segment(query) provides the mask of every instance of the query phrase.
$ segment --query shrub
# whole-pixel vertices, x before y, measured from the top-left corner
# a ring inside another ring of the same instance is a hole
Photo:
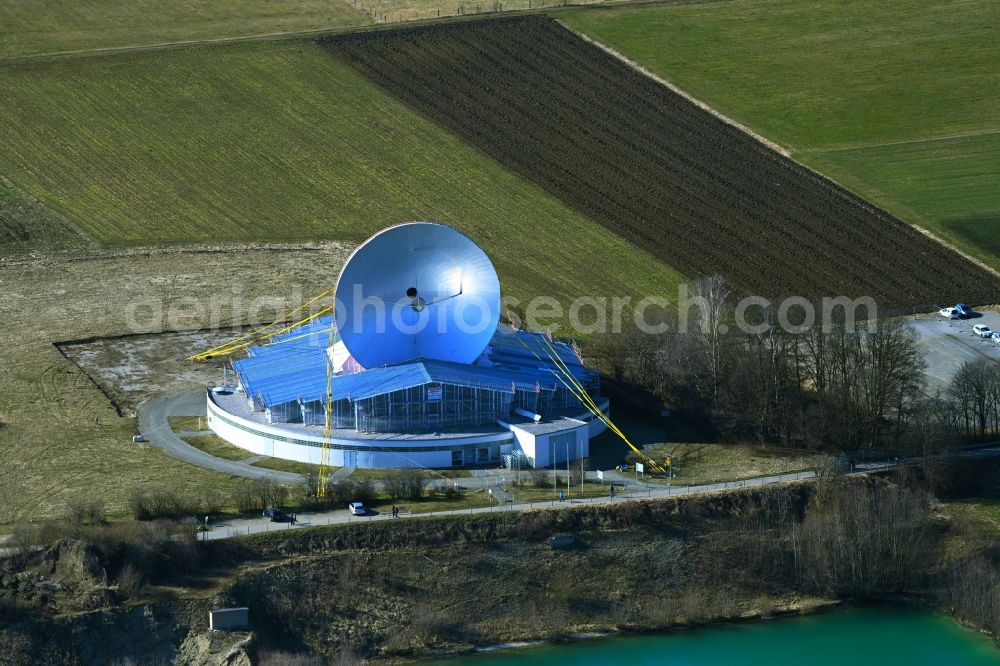
[[[180,509],[180,499],[176,492],[165,488],[159,487],[149,488],[135,487],[130,490],[126,500],[127,510],[138,520],[149,520],[162,517],[170,517],[176,515]]]
[[[926,510],[920,499],[909,491],[886,485],[852,483],[835,478],[820,482],[796,535],[802,573],[806,583],[821,593],[839,596],[873,596],[910,590],[918,581],[914,579],[925,571],[931,543]]]
[[[383,482],[384,489],[392,500],[406,499],[411,500],[417,500],[422,497],[427,478],[423,471],[415,469],[406,469],[393,472],[387,475]]]
[[[237,508],[241,512],[248,512],[256,508],[260,508],[258,505],[258,500],[254,488],[250,482],[245,480],[237,484],[232,493],[232,499]]]
[[[348,503],[358,501],[368,504],[372,503],[376,496],[375,487],[373,481],[355,481],[348,479],[342,480],[331,480],[327,486],[327,499],[330,504],[345,507]]]
[[[198,515],[208,515],[220,513],[225,502],[225,498],[223,494],[217,491],[210,490],[202,493],[198,499]]]
[[[130,563],[126,563],[122,568],[117,577],[119,591],[126,597],[134,597],[141,593],[145,586],[145,577],[142,572]]]
[[[533,469],[527,471],[531,483],[534,487],[541,488],[546,488],[552,486],[552,476],[551,472],[543,469]]]
[[[103,502],[97,501],[71,500],[67,505],[66,515],[65,519],[67,523],[74,526],[93,525],[103,524],[105,520],[105,506]]]

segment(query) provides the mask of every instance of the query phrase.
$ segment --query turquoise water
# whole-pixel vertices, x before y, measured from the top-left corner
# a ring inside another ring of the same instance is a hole
[[[720,666],[725,665],[754,666],[997,666],[1000,662],[1000,651],[989,638],[962,627],[948,617],[925,611],[893,608],[854,608],[804,617],[721,626],[669,634],[601,639],[564,645],[505,650],[433,663],[437,666],[527,666],[561,664],[584,666]]]

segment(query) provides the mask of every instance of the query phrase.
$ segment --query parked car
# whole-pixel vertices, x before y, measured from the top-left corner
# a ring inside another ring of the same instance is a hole
[[[365,515],[367,511],[365,507],[362,502],[353,502],[348,505],[348,509],[351,514],[356,515]]]
[[[939,315],[954,320],[962,318],[955,307],[946,307],[939,310]]]
[[[969,318],[974,314],[972,309],[968,306],[961,303],[957,303],[953,308],[958,314],[961,318]]]
[[[982,338],[986,338],[988,339],[993,337],[993,332],[990,327],[985,325],[979,324],[973,327],[974,334]]]
[[[1000,332],[994,332],[992,336],[993,343],[1000,344]]]
[[[278,508],[270,507],[263,510],[263,517],[268,519],[273,522],[282,522],[286,520],[285,514]]]

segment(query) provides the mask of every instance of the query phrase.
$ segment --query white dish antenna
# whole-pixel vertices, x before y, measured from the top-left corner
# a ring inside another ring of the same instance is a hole
[[[413,222],[390,227],[376,234],[355,250],[341,271],[336,288],[336,317],[339,336],[355,361],[366,369],[419,358],[471,363],[483,353],[495,332],[500,317],[500,286],[496,271],[484,251],[465,235],[448,226],[431,222]]]

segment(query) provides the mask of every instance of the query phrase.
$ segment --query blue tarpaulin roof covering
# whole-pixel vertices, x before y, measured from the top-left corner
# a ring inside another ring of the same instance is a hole
[[[544,334],[522,332],[501,326],[492,340],[487,362],[472,364],[420,359],[387,367],[370,368],[358,373],[334,375],[331,384],[333,399],[362,399],[385,393],[436,383],[488,389],[505,392],[551,390],[564,386],[555,372],[556,364],[552,362],[550,344],[578,381],[587,382],[594,376],[583,365],[575,350],[564,343],[547,341]],[[326,317],[273,339],[269,344],[250,348],[248,358],[234,362],[234,367],[248,396],[260,399],[266,407],[299,400],[306,402],[324,400],[327,392],[327,348],[329,344],[330,318]]]

